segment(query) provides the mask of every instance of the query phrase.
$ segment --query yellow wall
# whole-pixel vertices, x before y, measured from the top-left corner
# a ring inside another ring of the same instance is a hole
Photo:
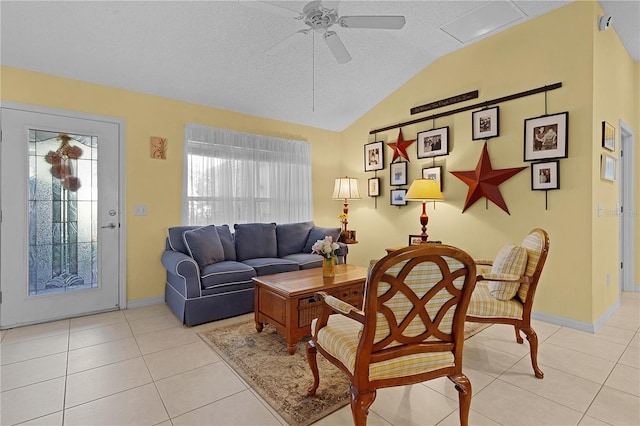
[[[592,321],[597,320],[598,315],[614,304],[618,297],[619,271],[618,267],[620,258],[617,238],[611,238],[618,235],[620,218],[616,212],[619,201],[619,192],[618,181],[610,182],[600,178],[600,160],[602,153],[609,152],[602,147],[602,121],[606,121],[616,128],[616,150],[609,153],[620,159],[619,118],[636,130],[639,135],[638,90],[637,67],[627,53],[614,28],[601,32],[595,24],[592,29],[594,47],[593,118],[593,139],[592,173],[593,194],[591,210],[596,212],[599,204],[602,209],[602,216],[593,215],[592,229],[593,233],[592,283],[593,301]],[[599,15],[605,14],[597,3],[594,3],[594,14]],[[606,284],[606,274],[610,274],[610,285]],[[636,250],[636,264],[640,265],[638,261],[638,250]],[[636,149],[636,158],[640,158],[640,152]],[[640,185],[636,184],[636,191],[640,191]]]
[[[568,158],[560,160],[561,190],[548,192],[548,209],[545,209],[545,192],[531,190],[529,167],[499,186],[511,215],[482,199],[461,214],[468,187],[448,172],[475,169],[484,142],[471,139],[471,111],[437,119],[434,127],[450,126],[450,156],[435,158],[435,165],[443,166],[444,203],[428,206],[430,238],[461,247],[477,258],[491,258],[506,241],[519,242],[530,229],[540,226],[549,232],[551,243],[550,253],[536,298],[534,311],[592,325],[617,299],[617,216],[594,218],[596,204],[615,209],[617,185],[601,183],[599,176],[600,140],[600,122],[605,119],[615,123],[620,116],[637,129],[638,104],[633,105],[634,96],[622,93],[638,81],[633,65],[614,32],[600,33],[596,30],[597,14],[602,14],[596,2],[576,2],[439,59],[366,114],[342,133],[344,171],[365,180],[375,174],[361,172],[362,145],[375,140],[395,142],[398,129],[372,136],[368,131],[430,114],[409,116],[411,107],[472,90],[479,89],[479,99],[433,111],[440,112],[558,82],[563,84],[562,88],[549,92],[547,100],[548,114],[569,111]],[[413,203],[401,208],[389,206],[389,167],[380,173],[383,196],[378,199],[376,209],[372,198],[352,203],[350,226],[359,231],[360,245],[351,248],[350,261],[364,265],[368,259],[381,256],[385,246],[406,244],[408,234],[419,233],[419,203]],[[500,104],[500,137],[489,139],[488,146],[493,168],[529,166],[523,159],[523,121],[546,113],[544,94],[540,94]],[[594,64],[606,49],[609,62],[609,73],[617,72],[611,105],[593,105],[606,95],[601,92],[613,76]],[[410,147],[409,181],[420,177],[422,168],[432,166],[432,159],[417,159],[415,144]],[[417,132],[431,129],[433,124],[429,121],[402,128],[405,139],[414,138]],[[607,289],[604,279],[606,271],[611,273],[611,284]],[[618,94],[626,100],[618,103]]]
[[[603,119],[615,124],[620,117],[640,135],[640,65],[630,60],[614,31],[597,32],[597,15],[602,13],[597,2],[576,2],[437,60],[340,134],[332,132],[6,67],[0,68],[2,100],[118,117],[126,120],[127,258],[128,301],[163,296],[165,273],[159,261],[167,228],[180,223],[183,131],[187,121],[245,132],[305,140],[312,144],[314,219],[320,225],[336,226],[341,202],[329,200],[334,178],[343,174],[360,178],[361,193],[366,194],[366,180],[375,174],[363,172],[363,145],[374,140],[396,141],[398,129],[372,136],[368,131],[414,118],[408,114],[411,107],[472,90],[479,90],[479,99],[451,107],[462,106],[558,82],[564,86],[547,94],[548,114],[569,111],[568,158],[560,160],[561,190],[548,192],[548,209],[545,209],[545,192],[530,190],[530,169],[523,171],[499,186],[511,214],[482,199],[461,214],[468,187],[448,172],[474,169],[484,142],[471,140],[471,111],[437,119],[434,127],[450,127],[450,156],[417,160],[415,143],[410,146],[409,181],[420,177],[423,166],[442,165],[445,202],[428,206],[430,237],[465,249],[476,258],[492,258],[505,241],[519,242],[530,229],[540,226],[550,232],[551,250],[533,310],[540,313],[592,325],[617,299],[618,217],[611,215],[595,216],[598,202],[606,209],[615,209],[618,185],[599,180],[600,124]],[[392,151],[385,149],[386,168],[377,174],[381,179],[382,196],[376,200],[367,197],[350,203],[349,227],[356,230],[359,244],[350,246],[349,262],[367,266],[369,259],[383,257],[385,247],[407,244],[408,234],[419,233],[419,202],[398,208],[389,205],[389,163]],[[493,168],[529,166],[523,159],[523,120],[545,114],[545,95],[540,94],[500,104],[500,137],[489,139],[488,146]],[[160,136],[169,138],[168,160],[149,160],[149,136]],[[413,139],[417,132],[430,129],[433,123],[425,122],[402,128],[405,139]],[[146,203],[149,213],[146,217],[133,216],[133,205]],[[636,284],[640,273],[640,259],[636,249]],[[636,213],[636,241],[640,241],[640,224]],[[610,271],[612,284],[608,288],[603,279]],[[640,164],[640,147],[636,147],[636,164]],[[636,202],[640,202],[640,185],[636,185]]]
[[[231,112],[143,94],[6,67],[1,67],[1,92],[2,100],[122,118],[126,121],[126,146],[127,294],[128,301],[164,296],[165,273],[160,261],[168,226],[180,225],[181,215],[182,171],[182,151],[185,123],[191,122],[239,131],[307,141],[312,145],[312,164],[314,219],[320,225],[338,227],[337,213],[340,204],[330,200],[334,177],[340,176],[336,153],[339,149],[340,138],[338,133]],[[151,136],[167,137],[169,141],[167,161],[149,159],[149,140]],[[133,207],[145,203],[148,207],[148,217],[133,216]]]

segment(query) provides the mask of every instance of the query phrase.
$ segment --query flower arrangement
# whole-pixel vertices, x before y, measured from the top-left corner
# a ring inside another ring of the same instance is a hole
[[[346,213],[340,213],[338,216],[338,218],[343,225],[347,223],[348,219],[348,214]]]
[[[313,244],[312,248],[312,252],[320,255],[327,259],[330,259],[336,256],[336,252],[339,248],[338,244],[334,242],[331,236],[325,236],[324,240],[318,240]]]

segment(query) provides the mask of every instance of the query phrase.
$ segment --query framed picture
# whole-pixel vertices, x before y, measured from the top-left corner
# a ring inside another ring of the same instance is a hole
[[[409,235],[409,240],[408,245],[410,246],[417,245],[421,245],[422,243],[422,239],[420,235]]]
[[[499,134],[499,108],[498,106],[481,110],[472,113],[472,139],[474,140],[485,139],[498,136]]]
[[[541,116],[536,118],[525,119],[524,126],[524,161],[534,161],[544,159],[567,158],[568,134],[568,112],[563,112],[558,114]]]
[[[532,190],[552,190],[560,188],[559,169],[559,161],[551,161],[547,162],[533,163],[531,167],[531,184]]]
[[[615,151],[615,127],[603,120],[602,125],[602,147],[603,147],[611,151]]]
[[[380,194],[380,179],[378,178],[372,178],[368,179],[368,196],[371,197],[378,197]]]
[[[448,144],[448,139],[449,127],[445,127],[421,132],[417,133],[417,158],[424,158],[448,155],[449,151]]]
[[[442,188],[441,171],[442,167],[440,166],[434,166],[436,167],[423,168],[422,171],[422,178],[425,179],[429,179],[436,180],[439,184],[439,188],[442,193]]]
[[[392,205],[399,206],[403,206],[407,204],[407,202],[405,198],[407,191],[406,189],[392,189],[391,191],[390,204]]]
[[[371,171],[380,170],[384,169],[384,144],[382,141],[378,141],[364,145],[364,157],[365,171]]]
[[[407,185],[407,162],[401,161],[402,162],[390,163],[390,185]]]
[[[601,178],[605,180],[612,181],[616,181],[616,175],[617,159],[613,156],[607,153],[601,155]]]

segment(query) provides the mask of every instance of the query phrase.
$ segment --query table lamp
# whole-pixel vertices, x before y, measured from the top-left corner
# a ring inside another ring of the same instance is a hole
[[[361,199],[358,186],[358,180],[355,178],[350,178],[346,176],[343,178],[336,178],[332,198],[336,200],[343,200],[343,212],[346,217],[342,220],[343,228],[344,239],[350,239],[347,230],[348,200]]]
[[[422,201],[422,212],[420,216],[420,221],[422,228],[422,232],[420,236],[422,240],[421,243],[426,243],[428,236],[427,232],[428,216],[426,212],[426,201],[438,201],[445,200],[441,191],[440,192],[439,184],[436,180],[430,179],[425,179],[421,178],[413,181],[405,197],[405,200],[410,201]]]

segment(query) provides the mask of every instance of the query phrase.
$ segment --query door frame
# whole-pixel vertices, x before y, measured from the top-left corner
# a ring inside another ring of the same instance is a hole
[[[1,108],[51,115],[60,116],[77,119],[84,119],[114,124],[118,126],[118,194],[118,201],[120,208],[119,220],[120,220],[118,247],[118,262],[119,266],[118,277],[119,310],[123,310],[127,308],[126,255],[126,238],[127,234],[126,219],[126,201],[125,184],[126,156],[125,149],[126,145],[125,141],[126,133],[125,129],[126,123],[124,119],[116,117],[93,114],[23,103],[2,101]]]
[[[620,219],[620,229],[619,233],[620,243],[620,262],[625,265],[620,271],[619,277],[620,281],[619,286],[620,291],[640,291],[640,285],[635,283],[635,260],[634,256],[635,248],[635,231],[634,220],[636,209],[634,197],[635,191],[635,131],[621,119],[619,121],[619,143],[621,155],[620,157],[621,167],[619,191],[619,204],[623,209]]]

